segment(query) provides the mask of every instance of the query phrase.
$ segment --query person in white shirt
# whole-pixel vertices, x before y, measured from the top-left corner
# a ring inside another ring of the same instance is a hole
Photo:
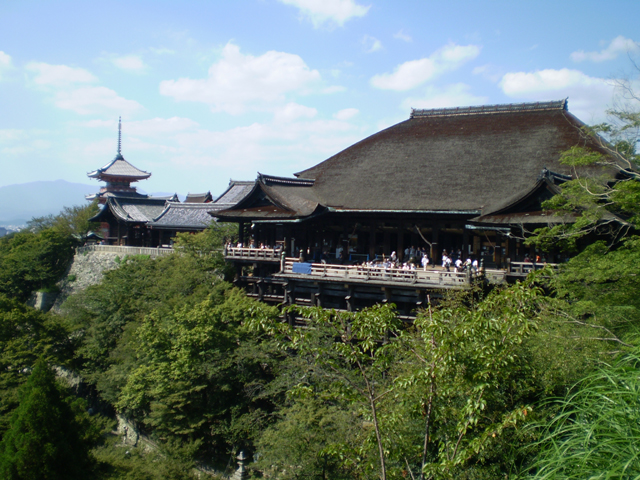
[[[455,262],[455,272],[458,273],[462,271],[462,263],[463,263],[461,259],[459,257]]]

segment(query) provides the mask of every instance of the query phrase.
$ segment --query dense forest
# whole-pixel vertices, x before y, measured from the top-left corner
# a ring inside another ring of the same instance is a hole
[[[640,474],[640,296],[640,236],[640,184],[636,173],[638,157],[628,134],[637,128],[640,116],[617,112],[618,125],[600,125],[584,135],[606,134],[609,157],[575,147],[562,158],[571,165],[598,164],[619,170],[622,179],[614,184],[605,178],[573,179],[544,207],[578,215],[578,221],[538,231],[527,240],[541,250],[559,244],[575,256],[558,270],[545,269],[516,284],[490,288],[480,282],[473,290],[454,294],[418,312],[415,323],[399,321],[392,305],[381,305],[355,313],[312,308],[288,307],[306,320],[306,328],[294,328],[282,320],[280,310],[255,301],[233,286],[219,246],[234,233],[230,226],[215,223],[201,234],[178,236],[173,254],[155,259],[140,256],[123,258],[119,267],[106,273],[102,282],[69,297],[58,312],[43,313],[25,305],[32,291],[55,290],[73,258],[74,248],[91,226],[88,221],[97,206],[67,209],[57,216],[33,220],[27,229],[0,241],[0,478],[196,479],[198,466],[219,472],[233,472],[239,451],[252,458],[248,465],[251,477],[279,479],[532,479],[637,478]],[[114,432],[116,413],[129,419],[151,443],[126,446]],[[61,378],[65,372],[82,377],[82,388],[71,389]],[[575,252],[578,238],[596,238],[588,248]]]

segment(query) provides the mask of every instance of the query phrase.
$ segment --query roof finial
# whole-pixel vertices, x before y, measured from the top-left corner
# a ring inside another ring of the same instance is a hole
[[[118,143],[118,147],[117,154],[120,155],[121,155],[121,115],[119,118],[119,124]]]

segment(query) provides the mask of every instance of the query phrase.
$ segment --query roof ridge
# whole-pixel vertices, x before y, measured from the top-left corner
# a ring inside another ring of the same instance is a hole
[[[273,183],[278,184],[298,185],[303,186],[312,186],[316,181],[312,179],[305,179],[275,176],[258,173],[258,180],[260,181]]]
[[[526,112],[535,111],[560,110],[568,110],[568,98],[556,101],[536,102],[532,102],[512,104],[500,104],[447,108],[425,109],[411,109],[410,118],[421,117],[451,116],[468,115],[474,115],[500,113]]]

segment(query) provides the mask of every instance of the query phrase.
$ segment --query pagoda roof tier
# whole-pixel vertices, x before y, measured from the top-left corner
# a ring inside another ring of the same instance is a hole
[[[139,169],[127,162],[121,154],[118,154],[112,161],[103,167],[87,174],[91,178],[95,178],[106,181],[120,179],[131,182],[146,179],[150,177],[151,173]]]

